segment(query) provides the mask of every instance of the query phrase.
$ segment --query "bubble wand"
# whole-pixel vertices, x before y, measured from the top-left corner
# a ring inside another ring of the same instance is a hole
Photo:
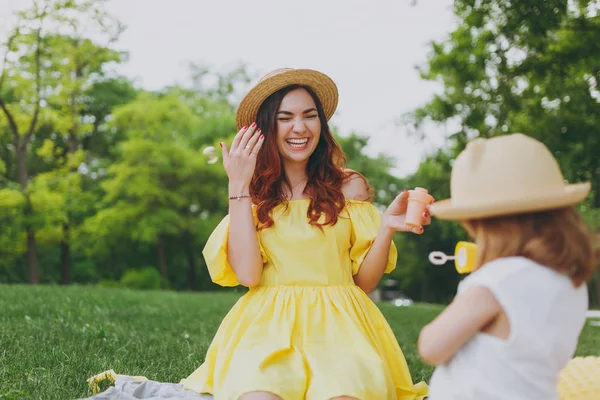
[[[435,265],[442,265],[451,260],[453,260],[455,265],[456,271],[460,274],[472,273],[476,269],[477,253],[477,245],[474,243],[461,241],[456,244],[454,255],[448,255],[440,251],[434,251],[429,254],[429,261]]]

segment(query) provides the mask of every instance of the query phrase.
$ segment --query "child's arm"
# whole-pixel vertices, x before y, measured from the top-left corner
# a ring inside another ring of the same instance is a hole
[[[502,312],[502,308],[491,291],[484,287],[474,287],[467,290],[462,294],[456,296],[452,303],[435,319],[421,330],[418,341],[418,350],[422,358],[426,363],[434,365],[444,364],[451,359],[458,350],[478,332],[491,322]]]

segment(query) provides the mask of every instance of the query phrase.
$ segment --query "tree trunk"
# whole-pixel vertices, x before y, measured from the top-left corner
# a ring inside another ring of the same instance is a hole
[[[596,300],[596,306],[600,308],[600,226],[596,232],[593,236],[594,255],[596,263],[596,280],[595,284]]]
[[[30,283],[35,284],[39,283],[39,270],[37,254],[37,247],[36,243],[35,232],[33,228],[30,224],[29,220],[33,212],[32,207],[28,193],[26,191],[28,183],[28,177],[26,161],[27,148],[26,143],[21,144],[19,138],[15,135],[13,138],[13,143],[16,153],[17,169],[20,186],[26,201],[25,211],[27,246],[27,253],[29,268]]]
[[[37,254],[36,240],[35,235],[32,229],[28,227],[27,234],[27,246],[28,260],[30,268],[30,284],[39,284],[39,272]]]
[[[166,257],[165,253],[164,244],[163,240],[160,237],[157,242],[157,253],[160,273],[165,283],[168,282],[167,269]]]
[[[185,237],[186,245],[186,250],[188,262],[188,277],[189,287],[191,291],[198,291],[198,287],[196,265],[196,259],[194,250],[194,246],[193,237],[190,233],[186,233]]]
[[[63,225],[63,237],[60,244],[61,252],[61,284],[66,285],[70,282],[71,261],[70,242],[70,207],[71,203],[70,194],[70,189],[67,189],[66,196],[66,203],[65,207],[66,221]],[[68,136],[68,147],[67,162],[69,162],[71,157],[75,150],[74,136],[71,131]],[[68,172],[69,174],[74,172],[75,168],[70,168]]]
[[[592,184],[594,192],[594,195],[592,207],[596,208],[600,208],[600,174],[594,174],[592,171],[592,176],[596,176],[595,182],[595,186],[592,182]],[[596,170],[598,169],[597,167]]]
[[[63,240],[61,243],[61,284],[68,284],[70,280],[71,261],[70,244],[70,206],[71,202],[69,198],[67,198],[66,207],[67,221],[63,226]],[[75,153],[77,144],[76,141],[75,134],[77,127],[76,123],[71,129],[68,136],[68,156],[67,158],[70,162],[70,157]],[[76,109],[74,105],[72,105],[72,113],[76,114]],[[74,167],[69,170],[69,173],[73,173],[77,170]],[[68,191],[66,196],[69,196]]]
[[[18,177],[22,192],[26,200],[25,215],[26,223],[27,245],[27,250],[30,273],[30,281],[33,285],[39,283],[39,274],[37,254],[37,249],[34,228],[30,225],[29,218],[33,212],[31,203],[27,192],[28,178],[26,159],[28,147],[31,139],[37,126],[41,105],[42,80],[41,77],[42,32],[43,22],[47,14],[48,4],[46,4],[42,12],[36,16],[39,21],[39,25],[36,36],[36,47],[34,59],[34,63],[36,67],[35,80],[35,88],[36,96],[33,113],[28,129],[21,134],[15,118],[8,108],[4,99],[0,97],[0,107],[6,117],[8,124],[13,136],[13,144],[16,155],[17,171]],[[9,47],[11,42],[16,39],[19,34],[18,29],[8,40]],[[6,76],[4,68],[0,77],[0,90]]]
[[[68,154],[71,155],[75,153],[77,146],[77,145],[74,132],[76,128],[72,128],[72,129],[68,136]]]
[[[70,227],[68,223],[63,224],[63,239],[60,246],[61,246],[61,284],[65,285],[70,282],[71,259],[70,246]]]
[[[596,270],[596,302],[595,306],[599,308],[600,308],[600,270]],[[594,304],[590,304],[590,306],[594,306]]]
[[[70,227],[68,223],[63,225],[63,239],[61,243],[61,284],[65,285],[69,284],[70,280],[71,261],[70,246]]]

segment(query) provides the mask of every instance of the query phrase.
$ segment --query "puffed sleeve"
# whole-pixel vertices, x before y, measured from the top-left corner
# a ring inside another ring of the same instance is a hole
[[[220,222],[211,234],[202,252],[212,281],[220,286],[231,287],[239,285],[239,282],[229,262],[227,253],[228,247],[228,240],[230,221],[229,215],[226,215]],[[257,232],[258,242],[263,264],[267,262],[267,258],[265,250],[262,245],[260,237]],[[256,226],[258,221],[253,207],[254,220]]]
[[[350,201],[347,208],[352,225],[351,242],[350,256],[352,263],[353,276],[357,274],[361,265],[372,246],[379,230],[382,218],[381,212],[371,202],[357,201]],[[385,273],[390,273],[395,269],[397,258],[397,249],[393,241],[392,241],[388,257]]]

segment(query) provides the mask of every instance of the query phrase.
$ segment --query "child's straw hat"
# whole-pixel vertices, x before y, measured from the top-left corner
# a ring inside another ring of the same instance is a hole
[[[575,204],[585,199],[590,190],[590,183],[566,184],[557,162],[546,146],[537,140],[520,133],[516,133],[486,139],[478,138],[469,143],[456,159],[451,174],[451,198],[430,205],[430,214],[442,219],[463,220],[533,212],[560,208]]]

